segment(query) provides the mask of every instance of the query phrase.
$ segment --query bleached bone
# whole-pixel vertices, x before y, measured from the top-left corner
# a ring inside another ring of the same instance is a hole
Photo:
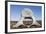
[[[17,27],[23,24],[24,17],[22,17],[20,21],[14,26]]]
[[[35,25],[33,24],[40,26],[40,25],[36,20],[32,12],[33,11],[27,8],[24,8],[23,12],[22,10],[22,16],[20,21],[19,19],[19,22],[14,26],[17,27],[21,25],[25,25],[23,23],[24,18],[27,17],[32,17],[33,18],[33,22],[32,25]],[[31,26],[26,26],[29,27]]]

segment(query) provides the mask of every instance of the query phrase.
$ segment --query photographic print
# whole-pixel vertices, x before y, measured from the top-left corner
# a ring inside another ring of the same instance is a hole
[[[8,17],[7,22],[7,26],[8,32],[20,32],[33,31],[31,32],[36,31],[42,31],[43,30],[44,32],[44,3],[34,3],[36,2],[33,3],[29,2],[31,3],[27,2],[23,3],[25,2],[7,2],[7,8],[8,16],[7,14]]]

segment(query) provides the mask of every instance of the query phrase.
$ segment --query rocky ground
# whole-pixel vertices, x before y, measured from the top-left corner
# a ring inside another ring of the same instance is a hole
[[[15,24],[19,21],[11,21],[10,24],[10,28],[13,29],[17,29],[21,28],[19,29],[24,28],[28,28],[27,26],[21,25],[20,26],[16,28],[17,27],[12,27],[15,25],[17,25]],[[41,26],[35,25],[31,25],[29,28],[38,28],[42,27],[42,23],[41,21],[37,21]]]

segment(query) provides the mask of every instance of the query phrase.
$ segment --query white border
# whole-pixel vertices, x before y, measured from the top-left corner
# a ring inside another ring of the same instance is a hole
[[[40,30],[44,30],[44,4],[40,4],[30,3],[24,3],[12,2],[8,2],[8,9],[7,7],[8,13],[8,32],[17,32],[28,31],[35,31]],[[31,28],[19,29],[10,29],[10,7],[11,3],[13,5],[27,5],[38,6],[42,6],[42,28]]]

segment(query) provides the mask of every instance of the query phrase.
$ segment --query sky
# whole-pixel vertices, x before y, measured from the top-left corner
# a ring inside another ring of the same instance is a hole
[[[40,6],[33,6],[29,5],[31,6],[27,5],[10,5],[10,17],[11,21],[19,21],[21,18],[21,12],[24,8],[28,8],[31,9],[36,19],[37,20],[41,20],[42,18],[42,7]]]

